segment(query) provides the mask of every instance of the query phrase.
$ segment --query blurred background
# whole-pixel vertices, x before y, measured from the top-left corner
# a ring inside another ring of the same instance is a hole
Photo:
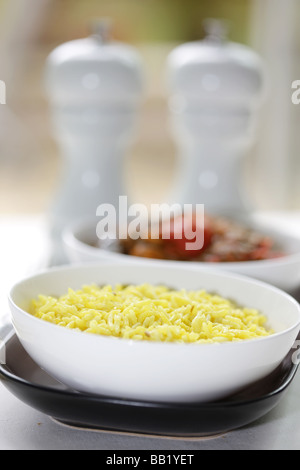
[[[135,138],[126,158],[126,174],[132,190],[140,202],[150,199],[156,203],[164,198],[176,166],[176,149],[170,132],[165,77],[165,63],[167,55],[178,44],[203,38],[203,20],[208,17],[227,19],[230,25],[229,39],[250,46],[260,54],[266,63],[269,75],[268,96],[263,106],[257,138],[245,160],[244,170],[245,184],[253,202],[258,210],[292,210],[300,208],[300,187],[299,183],[300,161],[300,106],[293,105],[291,99],[291,85],[293,80],[300,79],[300,33],[297,27],[300,17],[300,1],[293,0],[138,0],[0,0],[0,79],[6,82],[6,105],[0,105],[0,213],[39,213],[47,210],[54,194],[61,165],[61,157],[53,137],[49,108],[44,87],[44,69],[47,56],[55,47],[64,42],[87,36],[91,18],[104,16],[113,18],[113,38],[137,47],[144,61],[146,78],[146,89],[135,132]]]

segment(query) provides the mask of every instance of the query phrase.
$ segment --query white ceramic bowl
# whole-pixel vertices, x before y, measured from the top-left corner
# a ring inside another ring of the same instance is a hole
[[[252,277],[271,284],[290,293],[300,288],[300,237],[293,236],[283,231],[273,229],[264,224],[263,226],[252,221],[248,224],[253,227],[272,237],[283,249],[288,254],[279,258],[258,261],[213,263],[193,262],[193,266],[215,270],[215,269],[237,273]],[[111,249],[100,248],[97,246],[96,223],[94,220],[84,220],[74,223],[67,227],[63,233],[63,240],[64,250],[70,263],[89,263],[104,260],[109,260],[118,262],[151,264],[153,260],[124,254],[119,252],[115,249],[113,243]],[[191,265],[190,261],[175,261],[155,260],[153,263],[163,265],[172,263],[176,266]]]
[[[99,264],[53,268],[21,281],[12,288],[9,297],[12,320],[16,333],[25,349],[38,365],[59,380],[76,390],[125,398],[171,402],[205,401],[222,398],[265,376],[277,367],[291,348],[297,336],[300,325],[300,306],[292,297],[272,286],[234,274],[157,265],[150,266],[103,263]],[[234,299],[242,305],[259,309],[268,317],[270,326],[277,332],[271,336],[242,342],[205,344],[189,344],[149,342],[97,335],[75,331],[39,319],[26,312],[29,301],[42,293],[48,295],[60,295],[67,292],[67,288],[79,289],[82,285],[95,282],[101,284],[129,283],[136,284],[147,282],[154,284],[163,283],[175,288],[206,289]]]

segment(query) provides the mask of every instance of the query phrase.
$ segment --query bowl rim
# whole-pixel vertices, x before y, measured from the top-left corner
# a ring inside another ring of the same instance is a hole
[[[241,349],[242,345],[247,345],[259,342],[268,342],[285,335],[295,329],[300,330],[300,304],[295,298],[283,290],[265,282],[250,277],[242,274],[218,270],[219,271],[213,271],[202,268],[201,270],[190,267],[177,267],[178,271],[192,271],[210,275],[214,277],[224,277],[239,280],[245,283],[250,283],[263,289],[267,289],[285,298],[288,303],[293,304],[297,313],[297,320],[289,327],[267,336],[245,339],[240,341],[216,342],[210,343],[147,341],[118,337],[111,335],[90,334],[91,338],[88,341],[101,341],[105,342],[118,341],[125,346],[126,344],[132,347],[149,348],[159,347],[165,349],[178,348],[197,348],[201,347],[210,348],[220,347]],[[14,320],[13,309],[17,310],[19,314],[40,326],[55,331],[60,328],[63,334],[73,337],[81,337],[84,332],[71,329],[43,320],[32,315],[17,304],[14,299],[15,292],[25,283],[49,274],[78,270],[86,270],[98,268],[103,266],[118,267],[130,267],[130,269],[138,269],[143,267],[138,264],[113,262],[105,260],[104,262],[87,264],[68,264],[46,268],[34,274],[29,275],[18,281],[12,286],[8,294],[8,302],[10,306],[12,322],[14,327]],[[173,266],[157,266],[158,269],[163,269],[174,268]],[[156,266],[149,266],[145,265],[146,268],[154,269]]]
[[[126,260],[133,260],[137,262],[143,261],[148,262],[158,262],[164,264],[167,262],[185,265],[186,264],[192,264],[200,267],[203,266],[211,266],[209,267],[221,266],[233,268],[257,268],[261,267],[286,265],[288,263],[296,263],[300,262],[300,238],[295,235],[282,232],[277,232],[281,235],[289,239],[299,243],[299,251],[291,252],[282,256],[268,259],[243,261],[225,262],[211,262],[211,263],[202,261],[174,260],[169,260],[150,258],[142,258],[124,253],[111,251],[98,247],[93,246],[83,241],[76,236],[76,230],[91,228],[92,221],[96,221],[88,216],[87,218],[78,220],[71,223],[62,230],[62,240],[65,245],[74,249],[80,249],[89,255],[104,254],[112,259],[116,259],[120,258]],[[275,232],[274,228],[270,228],[271,231]]]

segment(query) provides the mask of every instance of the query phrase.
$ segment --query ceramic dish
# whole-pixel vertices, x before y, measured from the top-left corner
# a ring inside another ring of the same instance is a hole
[[[292,297],[276,288],[261,282],[238,275],[189,268],[135,265],[102,263],[98,265],[67,266],[50,269],[19,282],[11,290],[9,301],[14,328],[24,348],[37,363],[52,376],[76,390],[114,397],[162,402],[194,402],[216,400],[232,394],[271,373],[281,362],[292,346],[298,334],[300,322],[300,306]],[[46,295],[61,295],[67,292],[68,288],[79,289],[85,284],[138,284],[147,282],[153,284],[165,284],[174,288],[201,289],[216,292],[221,296],[233,299],[239,304],[257,309],[265,314],[270,325],[276,332],[270,336],[236,342],[205,344],[185,344],[132,340],[84,333],[58,326],[34,317],[24,310],[31,299],[42,293]]]
[[[11,334],[5,342],[6,352],[6,365],[0,365],[0,378],[5,387],[20,400],[31,407],[53,418],[61,423],[86,429],[147,435],[176,438],[198,438],[218,435],[246,425],[265,415],[277,405],[287,392],[297,372],[298,364],[292,361],[292,356],[296,350],[291,350],[276,370],[269,376],[247,388],[241,393],[217,402],[186,404],[168,404],[136,401],[78,393],[56,381],[37,365],[25,351],[15,334]]]
[[[213,263],[193,262],[193,264],[201,268],[204,266],[208,269],[220,269],[245,275],[267,282],[292,294],[300,285],[300,237],[296,237],[288,234],[280,229],[276,230],[256,221],[249,219],[249,226],[258,230],[267,235],[271,236],[283,249],[288,254],[279,258],[258,261]],[[108,260],[120,262],[145,263],[151,264],[154,261],[149,258],[142,258],[121,253],[117,242],[105,245],[101,248],[97,246],[99,241],[96,234],[96,221],[88,219],[74,223],[65,229],[62,236],[64,249],[69,262],[76,263],[87,263]],[[190,261],[173,261],[155,260],[155,263],[159,263],[163,266],[166,263],[172,263],[175,265],[191,265]]]

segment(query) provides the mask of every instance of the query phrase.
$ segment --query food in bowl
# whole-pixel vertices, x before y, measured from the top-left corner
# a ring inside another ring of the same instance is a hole
[[[271,335],[272,331],[265,326],[267,319],[258,310],[239,306],[233,301],[203,290],[190,291],[185,289],[177,290],[161,285],[142,284],[138,285],[108,285],[100,286],[93,284],[84,286],[79,290],[69,289],[67,294],[57,297],[41,295],[31,301],[30,313],[36,317],[64,327],[90,333],[138,340],[195,343],[204,343],[238,341]]]
[[[277,258],[285,255],[284,250],[276,245],[275,241],[271,237],[249,227],[243,223],[236,221],[226,217],[219,216],[205,215],[204,222],[199,223],[195,214],[187,213],[176,217],[171,220],[170,236],[164,239],[164,222],[160,223],[158,238],[135,237],[133,233],[128,233],[128,238],[119,240],[122,253],[129,255],[148,258],[172,260],[184,260],[206,262],[239,262],[264,260]],[[185,227],[188,233],[195,233],[195,239],[197,230],[203,231],[204,237],[204,241],[203,246],[196,250],[187,249],[187,242],[193,241],[187,239],[185,235]]]
[[[163,265],[158,262],[147,263],[115,262],[102,261],[101,263],[61,266],[38,273],[15,284],[9,293],[9,302],[14,328],[23,347],[39,366],[64,384],[78,391],[115,397],[166,402],[190,402],[209,401],[223,398],[271,373],[282,361],[293,346],[299,332],[300,318],[300,304],[289,295],[270,285],[235,274],[195,267],[192,263]],[[30,302],[41,294],[58,298],[65,295],[70,287],[76,291],[93,284],[100,286],[135,285],[145,284],[170,286],[175,290],[198,290],[199,286],[207,292],[216,293],[226,299],[234,299],[240,306],[250,306],[266,316],[268,325],[275,333],[250,340],[206,343],[202,344],[164,341],[149,341],[120,338],[111,335],[89,334],[72,328],[60,327],[48,321],[44,321],[29,313]]]
[[[159,253],[160,258],[155,258],[157,251],[152,254],[148,252],[142,253],[148,257],[128,255],[126,249],[120,245],[119,238],[100,240],[102,232],[97,232],[97,226],[98,218],[88,218],[75,221],[68,225],[64,230],[62,236],[63,247],[67,262],[73,264],[87,264],[106,261],[135,264],[158,264],[162,267],[171,263],[175,269],[178,265],[186,267],[190,266],[200,268],[219,269],[244,275],[269,283],[294,295],[300,285],[300,237],[289,233],[284,223],[274,225],[267,218],[263,221],[259,218],[247,216],[243,220],[244,225],[272,240],[272,257],[268,259],[231,262],[205,262],[194,259],[182,260],[162,259],[163,254],[160,248]],[[154,239],[152,244],[142,245],[147,249],[161,242]]]

